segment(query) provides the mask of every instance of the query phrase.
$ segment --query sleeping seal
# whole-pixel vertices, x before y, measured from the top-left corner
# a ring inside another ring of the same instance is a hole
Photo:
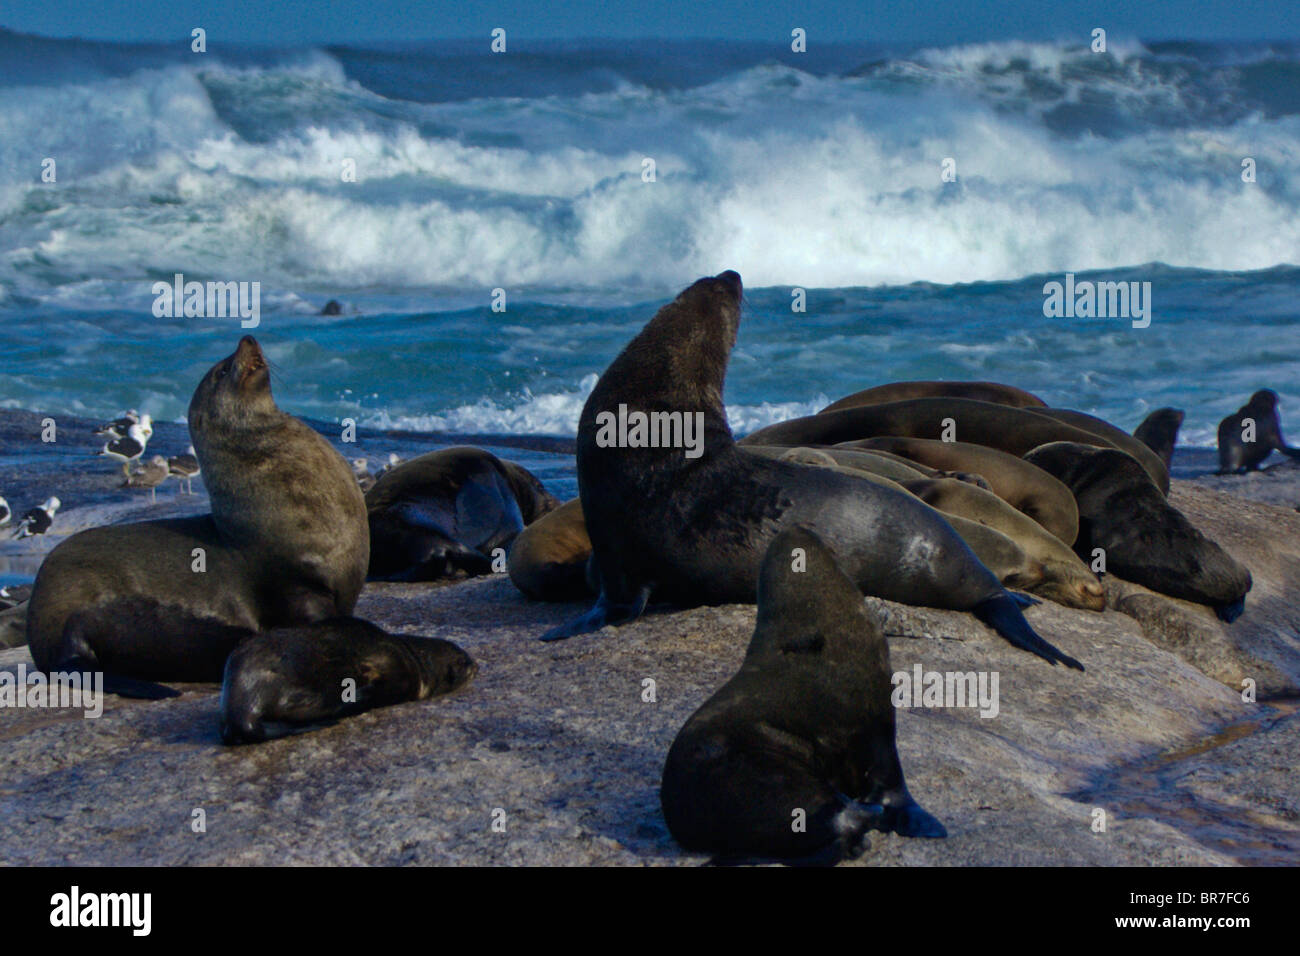
[[[268,724],[305,725],[404,702],[423,700],[455,690],[473,679],[478,666],[460,647],[446,640],[390,634],[368,622],[354,618],[336,618],[295,627],[278,628],[253,637],[239,645],[226,661],[221,696],[221,739],[228,744],[258,742],[268,738]]]
[[[835,551],[845,571],[863,592],[904,603],[971,611],[1011,643],[1051,661],[1083,668],[1037,635],[1020,614],[1020,605],[1033,599],[1013,597],[938,513],[906,494],[827,469],[806,467],[744,453],[733,440],[722,402],[723,380],[739,327],[742,287],[739,275],[731,271],[697,281],[661,310],[607,368],[582,409],[577,442],[578,484],[600,596],[593,611],[543,635],[549,641],[636,619],[651,599],[679,606],[755,602],[759,567],[772,539],[784,528],[805,524]]]
[[[761,567],[756,628],[740,670],[689,718],[669,749],[662,777],[661,804],[671,834],[685,850],[728,857],[779,859],[793,863],[830,865],[862,854],[870,829],[918,837],[946,837],[944,826],[918,805],[908,792],[896,748],[889,650],[875,616],[862,601],[858,586],[845,575],[816,534],[795,527],[774,537]]]

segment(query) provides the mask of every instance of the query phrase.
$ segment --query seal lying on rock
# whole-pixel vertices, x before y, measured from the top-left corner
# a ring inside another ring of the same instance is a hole
[[[905,836],[944,837],[947,831],[908,792],[896,748],[889,649],[876,618],[817,535],[798,527],[775,536],[764,559],[759,583],[756,627],[741,669],[690,717],[669,749],[662,777],[661,804],[670,833],[685,850],[733,858],[766,858],[795,863],[831,865],[864,852],[869,830],[893,831]]]
[[[71,536],[52,551],[37,573],[28,614],[28,636],[33,658],[42,670],[104,670],[106,690],[152,697],[171,692],[135,680],[219,681],[228,652],[251,631],[350,615],[362,587],[370,550],[364,502],[348,464],[321,435],[274,405],[266,362],[256,340],[246,335],[233,354],[215,365],[199,383],[189,407],[189,428],[211,498],[212,515],[93,528]]]
[[[771,540],[784,528],[805,524],[835,550],[845,571],[864,592],[905,603],[971,611],[1013,644],[1051,661],[1082,667],[1038,636],[1020,614],[1019,604],[1033,599],[1013,597],[939,514],[907,494],[824,469],[771,460],[743,452],[733,441],[722,401],[723,379],[739,326],[741,279],[731,271],[696,282],[660,311],[609,366],[583,407],[577,443],[578,484],[601,595],[593,611],[543,635],[550,641],[637,618],[651,599],[679,606],[755,601],[759,566]],[[614,422],[630,425],[623,434]]]
[[[958,397],[1015,407],[1046,407],[1046,403],[1034,395],[1016,387],[993,382],[911,381],[886,384],[866,389],[840,399],[823,408],[822,413],[863,406],[927,397]]]
[[[470,681],[478,671],[474,660],[454,643],[440,639],[389,634],[374,625],[356,618],[337,618],[302,626],[275,629],[252,637],[239,645],[226,662],[221,697],[221,737],[226,744],[257,742],[268,738],[267,724],[304,725],[404,702],[423,700],[455,690]]]
[[[365,495],[370,531],[370,579],[375,580],[416,581],[452,576],[458,571],[479,575],[492,571],[492,551],[507,548],[525,526],[559,506],[559,501],[545,491],[540,481],[525,469],[475,447],[456,447],[420,455],[385,471]]]
[[[1161,593],[1211,606],[1222,620],[1230,622],[1242,613],[1246,595],[1252,585],[1250,572],[1197,529],[1152,486],[1145,471],[1131,456],[1117,450],[1066,442],[1053,442],[1035,449],[1025,456],[1026,460],[1056,476],[1073,490],[1080,510],[1080,531],[1074,550],[1086,562],[1092,562],[1094,548],[1104,552],[1106,570]]]

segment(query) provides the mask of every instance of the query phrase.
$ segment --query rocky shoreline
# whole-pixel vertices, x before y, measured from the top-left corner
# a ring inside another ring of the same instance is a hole
[[[390,630],[455,640],[481,663],[476,681],[449,697],[373,711],[337,724],[253,747],[225,748],[218,741],[215,685],[181,685],[182,697],[157,703],[107,698],[102,718],[86,720],[78,712],[0,709],[4,769],[0,774],[0,849],[11,864],[698,864],[704,858],[682,854],[668,835],[658,805],[659,776],[668,746],[685,719],[738,665],[753,628],[753,607],[723,606],[649,616],[633,624],[549,646],[534,639],[580,606],[530,603],[501,575],[440,585],[368,584],[356,613]],[[1044,603],[1026,611],[1034,629],[1087,665],[1086,674],[1050,666],[1012,648],[968,615],[868,600],[882,616],[895,670],[993,671],[1000,676],[1000,713],[984,719],[973,709],[913,709],[899,713],[898,745],[912,791],[949,829],[949,839],[932,841],[877,834],[859,865],[1166,865],[1300,862],[1300,796],[1292,780],[1300,723],[1288,699],[1300,696],[1300,611],[1294,603],[1300,572],[1300,469],[1287,463],[1251,477],[1175,479],[1171,502],[1253,571],[1255,584],[1242,618],[1226,626],[1209,611],[1109,577],[1107,611],[1095,614]],[[153,517],[203,505],[167,494],[153,507],[145,497],[69,510],[64,531],[95,520]],[[572,476],[572,457],[542,449],[548,485]],[[22,647],[0,651],[0,668],[12,672],[31,658]],[[1,456],[0,478],[42,476]],[[1260,702],[1242,702],[1241,680],[1255,680]],[[1106,831],[1093,832],[1097,809],[1105,812]],[[194,832],[195,810],[203,810],[205,832]],[[76,470],[105,470],[92,458]]]

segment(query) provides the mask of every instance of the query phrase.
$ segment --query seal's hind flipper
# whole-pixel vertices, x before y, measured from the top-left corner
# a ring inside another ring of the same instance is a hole
[[[1060,651],[1037,634],[1024,618],[1011,594],[1004,592],[982,602],[970,610],[984,623],[995,630],[1012,645],[1035,654],[1053,664],[1060,662],[1071,668],[1081,671],[1086,670],[1081,663]]]
[[[1041,600],[1028,594],[1019,591],[1009,590],[1007,592],[1015,603],[1020,607],[1027,607],[1041,604]]]
[[[946,838],[948,834],[946,829],[940,821],[914,801],[910,800],[907,804],[896,807],[886,807],[884,814],[884,829],[902,836],[917,838]]]
[[[603,591],[599,597],[596,604],[590,611],[563,623],[543,634],[539,640],[550,642],[564,639],[581,634],[593,632],[609,625],[619,626],[637,619],[646,609],[651,591],[650,586],[644,586],[630,604],[615,604],[610,602]]]

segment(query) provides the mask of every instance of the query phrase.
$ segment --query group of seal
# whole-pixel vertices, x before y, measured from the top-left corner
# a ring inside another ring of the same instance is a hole
[[[275,406],[266,361],[256,340],[245,335],[232,355],[215,364],[198,385],[188,410],[189,428],[212,501],[210,515],[94,528],[72,535],[49,553],[36,576],[27,615],[28,642],[35,664],[44,671],[103,671],[107,690],[146,698],[175,694],[154,681],[221,681],[231,652],[263,631],[309,625],[322,646],[350,640],[358,628],[348,622],[364,583],[370,556],[366,506],[348,465],[329,443],[307,425]],[[388,672],[355,675],[359,684],[422,687],[426,684],[412,661],[392,655],[381,659]],[[326,710],[341,691],[303,684],[278,691],[316,696]],[[244,694],[237,699],[254,714],[258,709],[257,695]],[[247,725],[237,714],[226,713],[231,726]]]

